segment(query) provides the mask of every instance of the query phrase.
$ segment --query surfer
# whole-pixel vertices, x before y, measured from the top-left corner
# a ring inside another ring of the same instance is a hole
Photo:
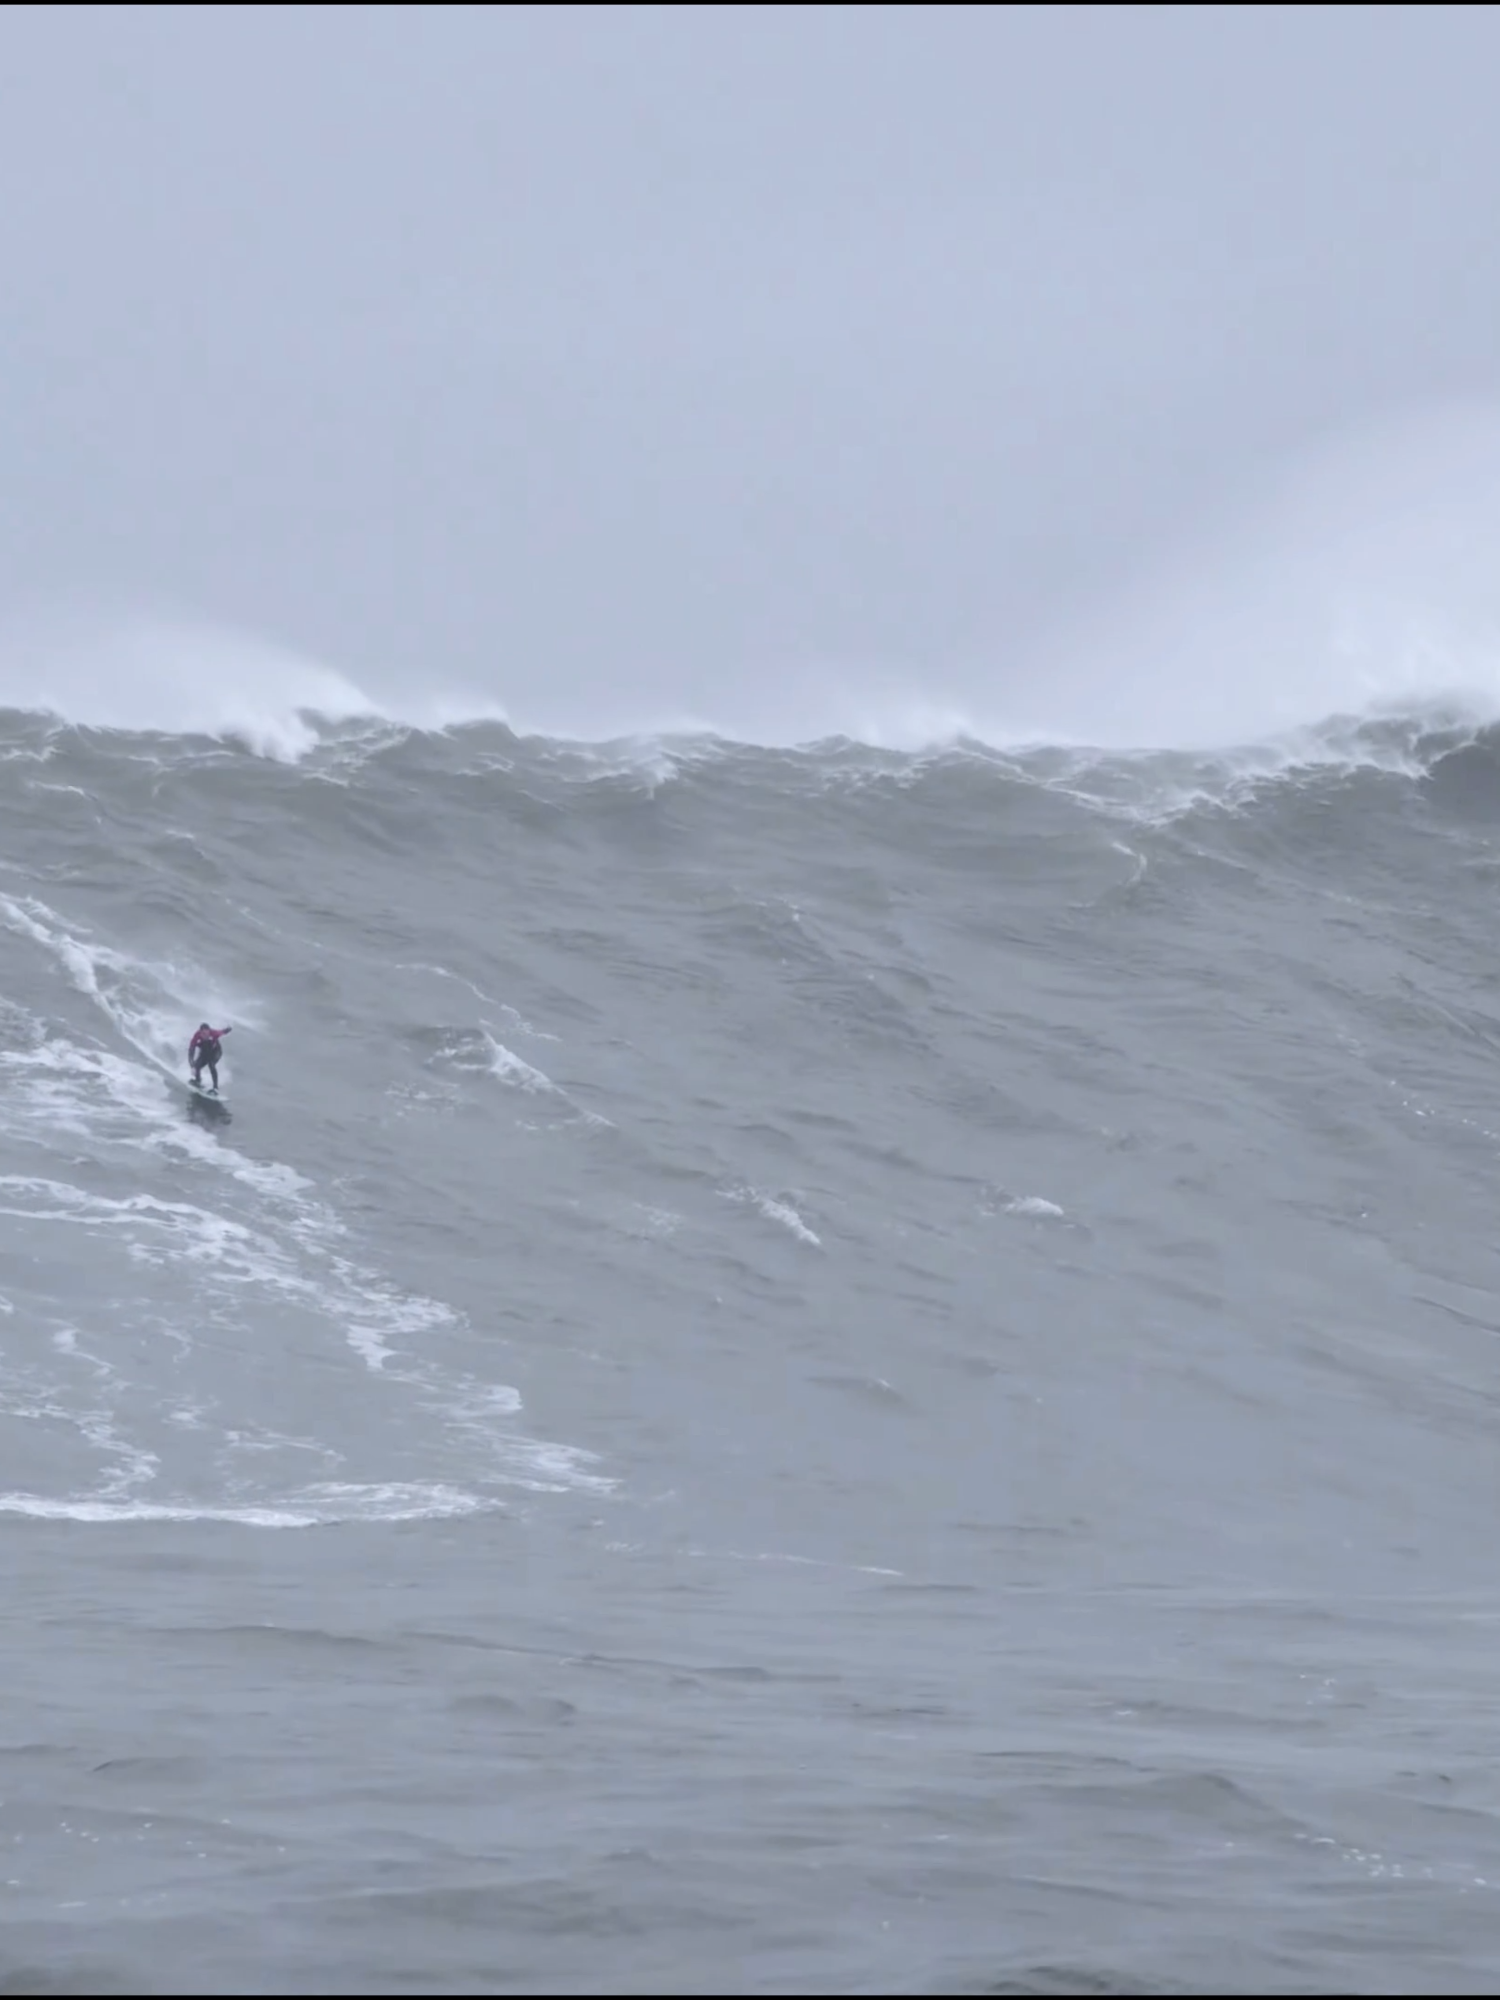
[[[206,1067],[211,1075],[213,1093],[218,1091],[218,1064],[222,1056],[221,1037],[231,1031],[229,1027],[215,1029],[203,1021],[194,1033],[189,1044],[188,1055],[192,1070],[192,1080],[195,1086],[200,1086],[201,1071]]]

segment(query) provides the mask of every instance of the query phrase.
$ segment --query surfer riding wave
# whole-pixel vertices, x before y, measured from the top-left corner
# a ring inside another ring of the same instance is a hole
[[[222,1056],[222,1037],[231,1031],[228,1026],[217,1030],[204,1021],[195,1031],[189,1044],[188,1053],[194,1085],[201,1087],[201,1073],[206,1067],[210,1073],[212,1090],[216,1095],[219,1087],[218,1066]]]

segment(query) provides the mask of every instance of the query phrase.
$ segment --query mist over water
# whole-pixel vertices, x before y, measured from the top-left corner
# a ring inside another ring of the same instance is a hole
[[[381,660],[324,663],[282,639],[241,631],[174,606],[35,605],[0,628],[0,694],[13,708],[50,712],[85,727],[228,736],[272,757],[300,757],[317,740],[311,717],[337,723],[367,717],[425,730],[489,719],[521,732],[591,742],[703,736],[783,748],[836,738],[907,752],[964,739],[1000,749],[1051,744],[1117,751],[1277,752],[1315,760],[1359,719],[1401,715],[1482,724],[1500,717],[1500,596],[1491,555],[1500,526],[1500,408],[1472,402],[1392,418],[1295,455],[1109,592],[1082,599],[1072,615],[969,659],[834,660],[822,655],[767,658],[759,671],[709,657],[634,697],[622,662],[610,693],[570,688],[543,661],[502,654],[486,664],[483,688],[430,661],[418,676],[394,674]]]

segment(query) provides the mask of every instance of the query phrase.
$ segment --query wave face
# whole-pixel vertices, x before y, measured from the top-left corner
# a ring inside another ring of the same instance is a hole
[[[496,721],[432,732],[366,718],[228,738],[82,729],[31,713],[0,719],[0,1432],[13,1639],[1,1830],[14,1841],[7,1966],[61,1990],[1200,1990],[1489,1991],[1497,1781],[1471,1726],[1492,1679],[1500,1113],[1500,737],[1459,714],[1391,712],[1232,755],[738,746],[706,737],[590,746],[519,737]],[[232,1022],[218,1106],[188,1097],[182,1050],[201,1017]]]

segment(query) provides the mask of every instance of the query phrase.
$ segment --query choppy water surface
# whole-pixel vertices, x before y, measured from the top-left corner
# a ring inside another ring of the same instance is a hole
[[[1500,1974],[1500,1780],[1496,1776],[1500,764],[1493,741],[1418,721],[1326,730],[1292,757],[1091,759],[1079,753],[756,751],[709,741],[578,749],[481,726],[425,735],[373,724],[324,729],[296,762],[223,741],[90,732],[12,714],[0,744],[0,1515],[8,1583],[0,1822],[6,1990],[190,1992],[1492,1991]],[[200,1017],[232,1021],[221,1106],[189,1100],[181,1050]]]

